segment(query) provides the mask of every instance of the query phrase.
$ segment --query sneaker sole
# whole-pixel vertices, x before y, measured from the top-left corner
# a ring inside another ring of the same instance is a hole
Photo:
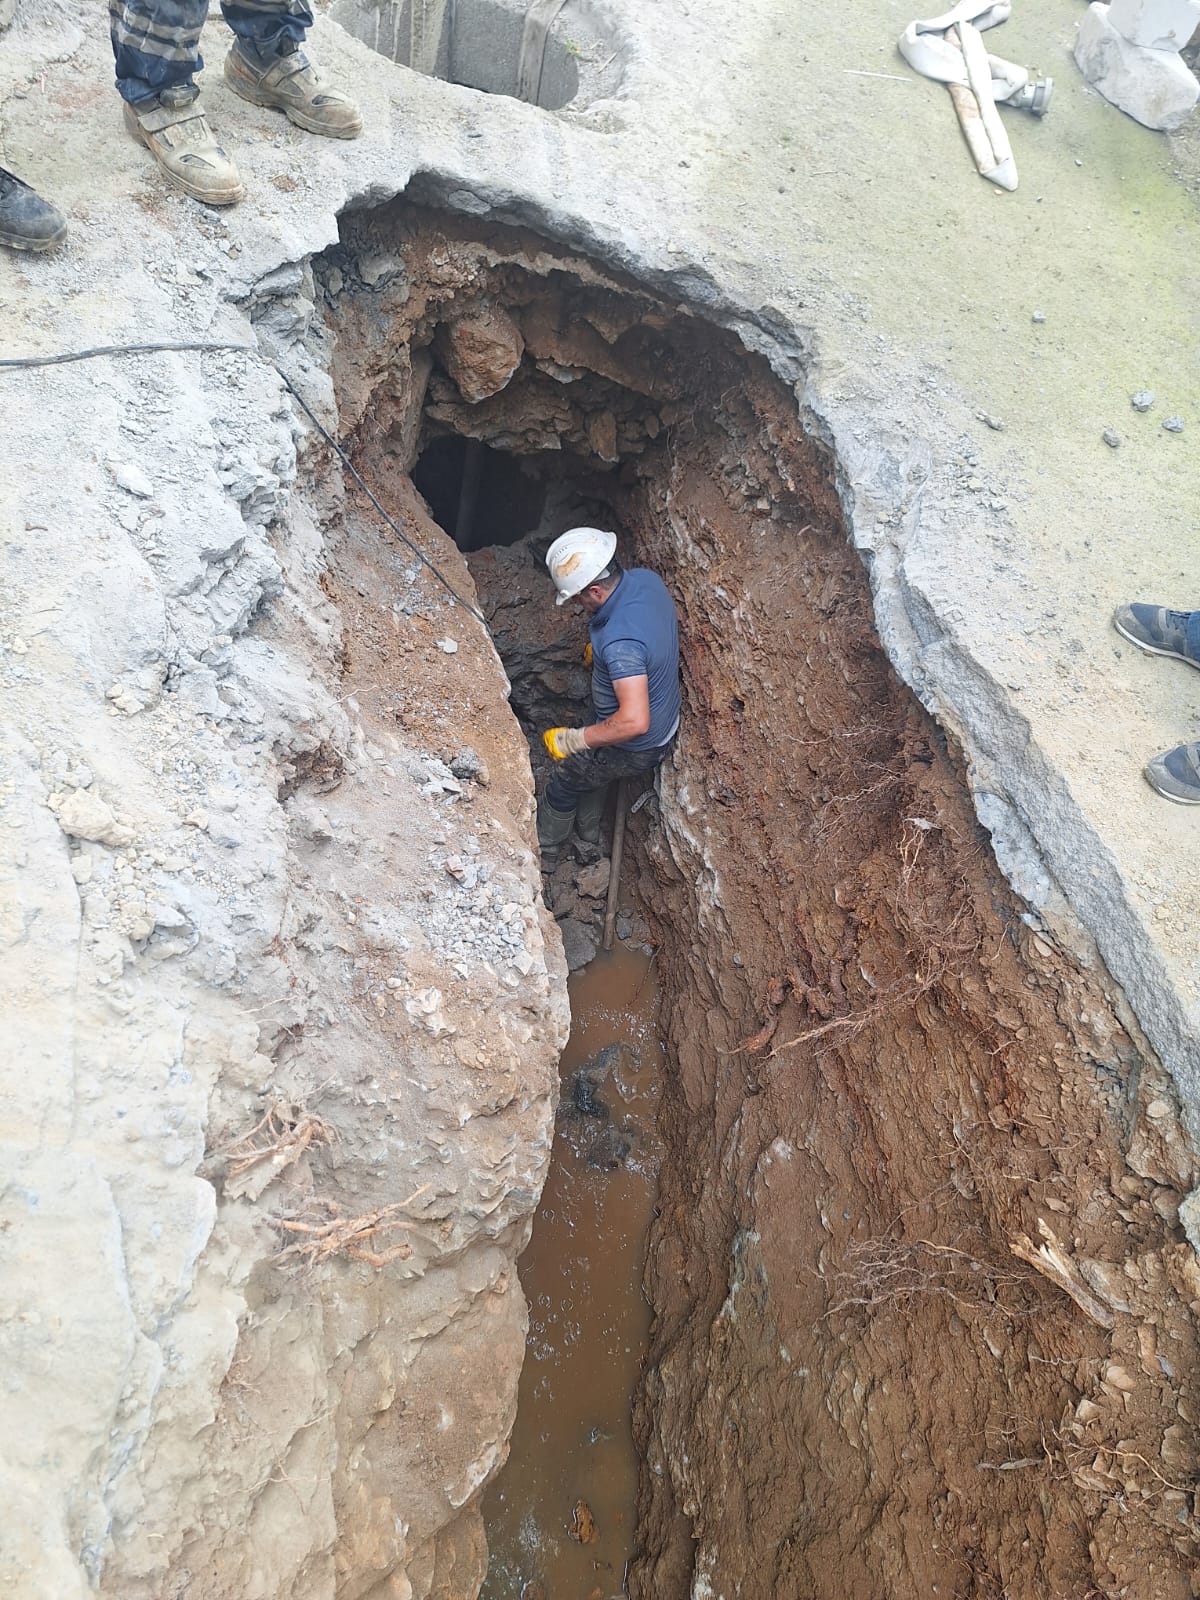
[[[1178,659],[1200,670],[1200,662],[1177,651],[1149,644],[1128,631],[1118,622],[1114,620],[1113,625],[1115,630],[1122,637],[1145,653],[1158,656]]]
[[[1194,795],[1172,795],[1170,789],[1161,789],[1148,772],[1141,775],[1158,796],[1162,794],[1163,800],[1171,800],[1178,805],[1200,805],[1200,794]]]
[[[281,111],[293,124],[304,130],[322,136],[349,140],[359,137],[363,128],[361,116],[356,126],[343,129],[336,129],[311,118],[270,96],[259,91],[254,84],[227,70],[224,74],[225,81],[234,93],[248,103],[259,107]]]

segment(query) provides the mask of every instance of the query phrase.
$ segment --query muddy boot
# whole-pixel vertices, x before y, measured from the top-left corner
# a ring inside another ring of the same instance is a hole
[[[608,792],[608,785],[588,791],[581,798],[577,808],[575,820],[575,830],[580,840],[590,844],[598,844],[602,819]]]
[[[175,187],[196,200],[215,206],[231,205],[243,197],[244,191],[236,166],[217,143],[209,127],[194,83],[165,90],[157,97],[137,105],[124,103],[124,120],[128,132],[150,150],[163,174]]]
[[[362,131],[362,117],[356,105],[346,94],[325,84],[294,40],[284,40],[278,52],[261,53],[247,41],[236,39],[226,58],[223,71],[228,84],[241,98],[253,104],[281,109],[294,124],[312,133],[344,139],[356,138]]]
[[[561,847],[571,833],[576,814],[574,810],[563,812],[556,810],[544,797],[538,802],[537,815],[537,833],[543,873],[552,873],[557,865]]]
[[[0,168],[0,244],[19,250],[45,251],[60,243],[67,231],[65,219],[55,207],[43,199],[30,187],[5,169]]]

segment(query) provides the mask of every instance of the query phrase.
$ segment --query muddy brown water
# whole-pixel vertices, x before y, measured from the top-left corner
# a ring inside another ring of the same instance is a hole
[[[625,1566],[632,1552],[637,1466],[631,1431],[632,1394],[640,1373],[651,1316],[641,1290],[645,1240],[656,1192],[659,1152],[655,1129],[661,1069],[654,959],[619,945],[570,979],[572,1030],[561,1064],[562,1101],[551,1168],[528,1248],[518,1266],[530,1309],[530,1328],[509,1460],[484,1499],[490,1560],[481,1600],[519,1600],[528,1593],[552,1600],[609,1600],[622,1595]],[[582,1091],[576,1074],[589,1067]]]

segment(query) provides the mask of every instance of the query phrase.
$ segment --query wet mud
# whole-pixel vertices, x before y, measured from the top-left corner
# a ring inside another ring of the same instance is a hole
[[[632,1398],[643,1364],[651,1311],[641,1292],[646,1236],[654,1201],[660,1152],[655,1129],[662,1075],[655,958],[618,943],[571,978],[572,1030],[561,1064],[561,1096],[553,1163],[519,1273],[530,1307],[530,1328],[510,1457],[483,1501],[490,1558],[481,1600],[610,1600],[620,1596],[633,1545],[638,1465],[631,1428]]]

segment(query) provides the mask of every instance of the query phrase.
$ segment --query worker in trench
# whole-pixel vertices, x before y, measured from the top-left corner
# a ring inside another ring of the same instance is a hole
[[[549,728],[542,740],[555,766],[538,807],[537,828],[544,872],[552,871],[573,828],[584,842],[597,842],[609,782],[653,771],[670,751],[678,731],[680,712],[678,625],[675,605],[661,577],[646,568],[623,570],[616,558],[617,539],[613,533],[591,528],[574,528],[557,538],[547,551],[546,564],[557,591],[558,606],[577,599],[589,616],[589,642],[583,657],[592,669],[591,692],[596,720],[581,728]]]

